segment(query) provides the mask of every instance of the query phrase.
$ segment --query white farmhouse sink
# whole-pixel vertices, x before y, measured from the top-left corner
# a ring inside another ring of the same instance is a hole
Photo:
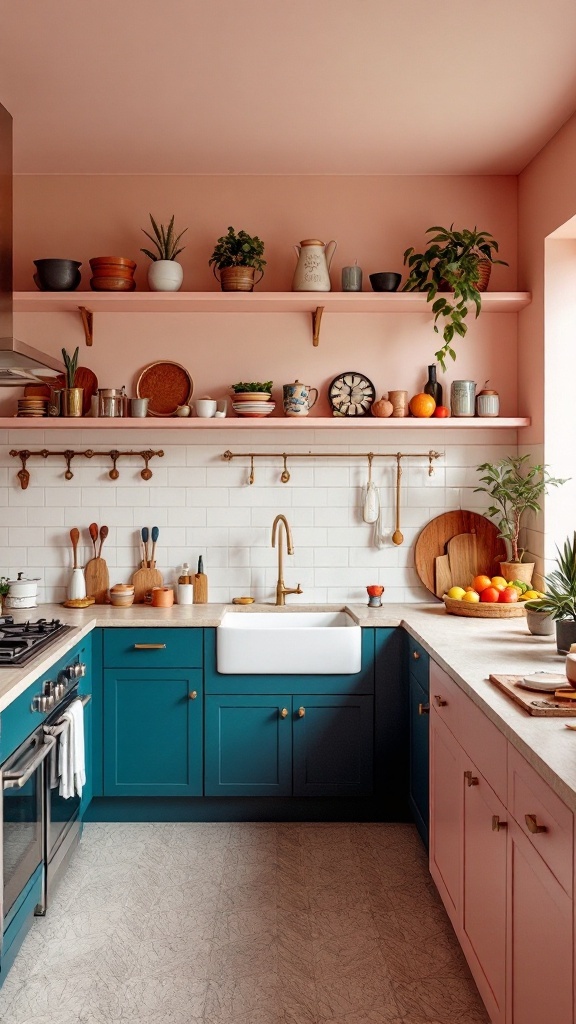
[[[271,674],[294,675],[358,673],[361,668],[361,629],[345,611],[313,612],[272,612],[225,613],[217,630],[217,671],[224,674]]]

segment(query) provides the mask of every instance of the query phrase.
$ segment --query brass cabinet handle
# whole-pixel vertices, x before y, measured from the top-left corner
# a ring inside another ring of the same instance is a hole
[[[473,775],[471,771],[464,771],[464,777],[467,783],[468,787],[475,786],[479,784],[479,779]]]
[[[420,658],[420,654],[418,651],[414,650],[412,654],[413,659],[415,660],[419,660]]]
[[[500,820],[498,815],[492,815],[492,831],[499,831],[507,827],[507,822]]]
[[[135,643],[133,646],[135,650],[161,650],[166,649],[166,643],[152,643],[148,644],[144,643]]]
[[[303,718],[305,715],[305,708],[303,707],[299,707],[297,713],[299,718]]]
[[[192,690],[188,695],[190,700],[194,700],[196,699],[198,695],[196,690]]]
[[[430,706],[429,704],[425,704],[419,703],[418,706],[418,715],[423,716],[421,715],[429,714],[430,710]]]
[[[287,708],[281,708],[279,714],[282,719],[286,719],[287,718],[289,713]]]
[[[447,705],[447,701],[440,695],[435,695],[434,698],[435,702],[438,707],[446,706]]]
[[[526,825],[529,831],[533,834],[544,833],[548,831],[547,826],[538,824],[536,815],[532,814],[526,814],[525,819]]]

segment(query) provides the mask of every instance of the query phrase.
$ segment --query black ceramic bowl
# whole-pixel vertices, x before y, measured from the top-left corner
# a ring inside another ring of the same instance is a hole
[[[391,272],[382,272],[369,275],[372,288],[375,291],[396,291],[402,279],[402,274]]]
[[[42,259],[33,261],[38,271],[33,275],[35,283],[40,290],[68,291],[76,289],[80,283],[81,279],[80,267],[82,262],[66,259]]]

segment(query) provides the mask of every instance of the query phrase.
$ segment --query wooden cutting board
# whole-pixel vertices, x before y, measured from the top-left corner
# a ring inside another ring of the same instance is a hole
[[[521,688],[517,684],[523,677],[518,675],[502,675],[490,674],[490,681],[522,707],[531,715],[536,716],[565,717],[576,717],[576,708],[573,701],[568,700],[564,701],[553,693],[540,692]]]
[[[447,548],[452,586],[458,586],[465,587],[471,584],[477,574],[476,567],[478,563],[477,533],[466,533],[456,535],[448,541]]]
[[[443,555],[435,557],[435,593],[437,597],[441,597],[448,592],[452,585],[452,580],[450,566],[450,560],[448,555]]]
[[[163,587],[163,577],[159,570],[155,568],[140,567],[134,574],[132,578],[132,582],[134,586],[134,603],[143,603],[147,592],[152,590],[153,587]]]
[[[505,549],[503,542],[498,537],[498,531],[495,525],[487,518],[475,512],[463,510],[458,510],[442,514],[429,522],[422,530],[416,541],[414,556],[415,568],[419,578],[428,591],[435,596],[435,558],[447,554],[447,542],[458,535],[476,533],[477,563],[474,574],[485,573],[491,576],[499,572],[499,561],[504,559]]]
[[[96,604],[103,604],[108,602],[109,576],[107,564],[103,558],[98,557],[90,559],[86,565],[84,573],[86,585],[86,593],[87,597],[94,597]]]

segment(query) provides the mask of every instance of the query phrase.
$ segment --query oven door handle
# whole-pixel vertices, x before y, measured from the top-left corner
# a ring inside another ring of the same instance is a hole
[[[23,770],[16,772],[6,772],[2,773],[2,783],[3,789],[22,788],[56,745],[56,738],[51,736],[45,736],[44,741],[35,755]]]

